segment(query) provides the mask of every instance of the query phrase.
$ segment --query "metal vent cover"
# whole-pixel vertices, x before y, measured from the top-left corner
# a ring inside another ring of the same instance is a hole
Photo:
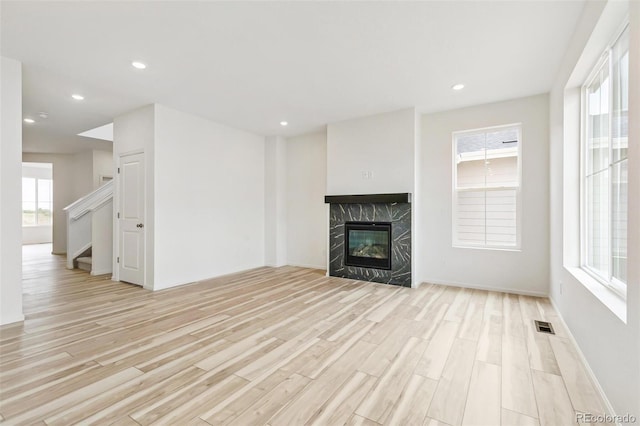
[[[555,333],[552,324],[549,322],[534,320],[535,325],[538,332],[555,335]]]

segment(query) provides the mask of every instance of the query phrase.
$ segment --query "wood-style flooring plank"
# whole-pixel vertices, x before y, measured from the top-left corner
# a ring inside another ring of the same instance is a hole
[[[354,414],[345,424],[345,426],[377,426],[380,424],[378,423],[360,416]]]
[[[40,404],[35,404],[27,410],[21,409],[15,410],[22,414],[15,415],[11,412],[6,411],[4,405],[2,408],[3,415],[14,424],[28,424],[61,412],[77,404],[77,401],[87,399],[99,394],[113,387],[137,377],[143,373],[134,368],[129,368],[92,383],[90,378],[89,384],[72,392],[60,395],[53,395],[48,402]]]
[[[552,336],[549,340],[552,349],[558,364],[559,372],[564,379],[567,391],[574,409],[583,413],[590,413],[596,415],[605,413],[604,404],[598,393],[592,384],[580,360],[577,352],[571,342],[565,339]]]
[[[493,364],[487,363],[480,361],[476,361],[473,368],[462,424],[470,426],[496,425],[500,424],[501,418],[501,368]]]
[[[484,309],[487,299],[487,291],[473,290],[470,301],[468,305],[459,330],[458,337],[476,341],[478,341],[481,333],[482,320],[484,313]]]
[[[459,324],[451,321],[442,321],[430,342],[422,358],[416,367],[415,373],[435,380],[439,380],[456,337],[457,332],[459,328]]]
[[[501,416],[501,426],[541,426],[537,418],[530,417],[520,413],[505,409],[502,409]]]
[[[407,342],[399,353],[396,358],[360,406],[356,409],[355,413],[379,423],[384,423],[390,415],[395,404],[405,387],[411,377],[411,373],[419,361],[427,346],[427,342],[418,338],[412,337]]]
[[[539,416],[540,426],[577,425],[576,414],[572,406],[562,377],[552,374],[533,370],[533,381],[536,398],[538,402]]]
[[[345,424],[353,414],[355,410],[376,383],[377,378],[358,371],[356,371],[341,389],[337,390],[329,399],[311,418],[307,423],[318,426],[340,424]]]
[[[560,371],[558,365],[555,355],[550,344],[549,336],[539,333],[532,322],[525,324],[526,341],[530,364],[532,369],[560,375]]]
[[[530,369],[526,343],[522,338],[504,334],[502,344],[502,380],[501,384],[502,394],[502,407],[532,417],[537,418],[538,412],[531,374],[532,370]]]
[[[266,424],[270,418],[276,414],[281,408],[287,404],[292,397],[298,393],[309,383],[311,379],[295,373],[276,386],[229,424],[240,426],[252,424]]]
[[[405,389],[394,407],[393,412],[389,420],[388,424],[395,425],[422,425],[426,416],[429,407],[437,386],[437,381],[429,379],[419,375],[414,374],[409,381]]]
[[[478,343],[476,355],[477,360],[497,365],[501,365],[502,361],[502,337],[503,319],[501,314],[497,315],[493,313],[486,314],[482,322],[482,326]]]
[[[345,352],[345,356],[341,357],[319,377],[312,382],[301,391],[292,401],[267,422],[271,425],[276,426],[281,425],[304,424],[322,407],[334,392],[343,386],[344,382],[356,371],[358,365],[362,363],[373,348],[372,344],[362,341],[357,341],[349,350]]]
[[[231,395],[224,401],[220,402],[217,406],[205,413],[199,413],[200,418],[207,417],[208,423],[215,425],[225,425],[232,422],[246,410],[253,405],[265,395],[290,377],[293,373],[282,370],[277,370],[271,374],[267,375],[259,380],[252,381],[249,385]]]
[[[460,425],[463,418],[464,411],[475,358],[476,342],[464,339],[457,338],[454,342],[434,395],[427,413],[428,417],[455,426]]]

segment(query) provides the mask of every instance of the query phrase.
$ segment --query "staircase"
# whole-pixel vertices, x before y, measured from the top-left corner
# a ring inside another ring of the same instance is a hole
[[[92,192],[64,208],[67,215],[67,269],[77,268],[89,271],[93,275],[98,275],[112,273],[113,245],[113,181],[110,181]]]
[[[78,269],[81,269],[90,272],[92,272],[92,257],[78,257],[76,260],[77,265]]]

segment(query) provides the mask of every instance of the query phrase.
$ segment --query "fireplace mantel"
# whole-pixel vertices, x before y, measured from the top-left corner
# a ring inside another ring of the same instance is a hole
[[[325,203],[332,204],[360,204],[383,203],[411,203],[411,193],[391,193],[387,194],[371,194],[349,195],[325,195]]]

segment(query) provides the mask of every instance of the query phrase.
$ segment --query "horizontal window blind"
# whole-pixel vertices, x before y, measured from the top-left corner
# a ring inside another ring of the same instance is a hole
[[[454,134],[454,150],[455,154],[454,175],[454,245],[466,247],[515,248],[519,246],[518,222],[518,202],[520,182],[519,169],[520,126],[508,126]]]

